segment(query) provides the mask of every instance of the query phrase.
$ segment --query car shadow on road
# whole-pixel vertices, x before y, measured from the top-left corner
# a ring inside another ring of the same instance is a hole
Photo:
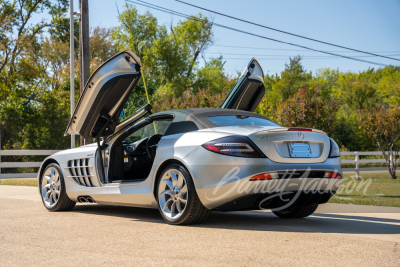
[[[372,216],[367,216],[343,215],[315,213],[310,217],[299,219],[283,219],[275,216],[272,212],[250,211],[244,211],[240,212],[212,212],[209,218],[203,223],[184,227],[203,228],[228,229],[233,230],[268,231],[299,232],[330,233],[361,234],[400,234],[400,220],[395,219],[379,218]],[[71,211],[74,212],[104,216],[118,217],[130,219],[134,221],[144,221],[144,222],[165,224],[158,210],[141,208],[99,205],[78,205]]]

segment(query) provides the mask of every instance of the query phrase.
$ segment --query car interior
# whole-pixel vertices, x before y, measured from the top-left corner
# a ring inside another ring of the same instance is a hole
[[[108,149],[105,151],[106,155],[106,161],[109,165],[108,172],[108,182],[128,182],[145,180],[148,176],[152,167],[155,156],[158,143],[169,127],[172,121],[172,117],[168,118],[163,118],[150,121],[146,121],[143,123],[139,123],[121,135],[113,145],[109,154],[109,158],[107,158]]]

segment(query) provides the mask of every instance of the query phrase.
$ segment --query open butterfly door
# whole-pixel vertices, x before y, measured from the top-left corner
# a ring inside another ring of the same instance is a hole
[[[125,50],[110,58],[97,69],[90,77],[80,98],[64,135],[73,134],[78,134],[87,139],[92,138],[106,137],[112,134],[121,127],[117,126],[119,117],[124,106],[135,87],[141,76],[140,60],[135,54],[128,50]],[[151,111],[151,106],[147,105],[132,115],[133,120],[129,120],[131,124],[140,119]]]
[[[255,58],[253,58],[246,67],[239,79],[237,83],[225,99],[221,105],[220,108],[236,109],[254,112],[261,101],[265,93],[265,88],[263,83],[264,75],[262,70],[259,64]]]

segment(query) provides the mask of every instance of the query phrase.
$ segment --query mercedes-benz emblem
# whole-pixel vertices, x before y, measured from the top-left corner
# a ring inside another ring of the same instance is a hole
[[[303,132],[299,131],[298,134],[299,139],[303,140],[304,139],[304,135]]]

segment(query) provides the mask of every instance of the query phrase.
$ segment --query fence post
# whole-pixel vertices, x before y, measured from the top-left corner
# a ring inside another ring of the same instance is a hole
[[[359,158],[358,151],[355,152],[355,156],[356,172],[356,179],[358,180],[360,179],[359,170]]]

